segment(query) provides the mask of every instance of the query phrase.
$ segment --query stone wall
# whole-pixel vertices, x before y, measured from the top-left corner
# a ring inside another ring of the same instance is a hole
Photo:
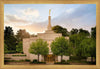
[[[68,59],[69,61],[69,57],[71,56],[63,56],[63,60],[67,61]]]
[[[9,58],[9,60],[23,60],[28,59],[27,56],[11,56],[14,55],[26,55],[24,54],[5,54],[4,56],[5,58]]]
[[[49,54],[54,54],[51,52],[51,48],[50,45],[54,39],[57,37],[61,37],[63,35],[60,33],[56,33],[51,30],[46,30],[45,33],[39,33],[38,32],[37,37],[35,37],[27,38],[23,39],[23,51],[25,55],[26,53],[28,59],[29,58],[32,62],[33,59],[37,59],[37,55],[33,54],[31,54],[30,55],[29,50],[31,43],[36,41],[36,40],[40,38],[44,40],[44,41],[48,41],[47,42],[49,45],[48,44],[49,50]],[[39,61],[43,61],[44,57],[42,56],[41,55]],[[68,60],[70,58],[65,56],[64,55],[63,59]],[[60,59],[60,56],[58,56],[58,61],[62,61]],[[70,38],[66,37],[64,38],[68,39]]]

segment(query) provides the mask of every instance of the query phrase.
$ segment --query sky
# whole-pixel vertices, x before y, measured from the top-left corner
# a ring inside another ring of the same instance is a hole
[[[95,27],[96,25],[96,4],[5,4],[4,7],[4,26],[11,26],[15,34],[16,34],[16,32],[20,29],[24,29],[31,34],[34,34],[46,32],[44,31],[47,30],[48,20],[49,13],[49,9],[51,9],[51,24],[52,26],[59,25],[65,28],[70,32],[72,28],[76,28],[78,29],[82,28],[89,31],[90,32],[92,27]]]

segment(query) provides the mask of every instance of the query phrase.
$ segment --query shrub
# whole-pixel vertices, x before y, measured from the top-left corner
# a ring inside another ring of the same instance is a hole
[[[82,57],[76,56],[70,56],[70,60],[77,60],[86,59],[86,57]]]
[[[35,60],[34,58],[33,63],[37,63],[38,62],[36,58]]]
[[[38,64],[46,64],[46,62],[38,62]]]
[[[4,62],[24,62],[26,60],[4,60]]]
[[[46,64],[46,62],[38,62],[37,59],[34,59],[32,63],[31,61],[30,63],[39,64]]]
[[[64,60],[60,61],[63,62],[67,62]]]
[[[4,57],[4,59],[12,59],[9,57]]]
[[[4,54],[13,54],[17,52],[14,50],[9,50],[4,52],[6,53]]]
[[[67,60],[67,63],[70,63],[70,60]]]
[[[56,62],[53,64],[69,64],[69,61],[65,62],[67,61],[63,60],[60,62]]]
[[[27,56],[25,55],[11,55],[14,56]]]
[[[70,59],[73,60],[81,60],[81,57],[75,56],[70,56]]]
[[[15,60],[4,60],[4,62],[13,62],[17,60]]]
[[[29,59],[25,59],[26,62],[30,62],[30,60]]]

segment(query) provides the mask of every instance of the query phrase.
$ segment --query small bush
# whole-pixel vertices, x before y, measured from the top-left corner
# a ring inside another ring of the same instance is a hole
[[[70,60],[67,60],[67,63],[70,63]]]
[[[38,62],[36,58],[35,60],[34,58],[33,63],[37,63]]]
[[[69,64],[68,60],[67,62],[64,60],[60,61],[62,62],[56,62],[53,64]]]
[[[30,60],[29,59],[25,59],[26,62],[30,62]]]
[[[46,64],[46,62],[38,62],[38,64]]]
[[[4,57],[4,59],[12,59],[9,57]]]
[[[9,62],[9,60],[4,60],[4,62]]]
[[[29,63],[33,64],[31,63],[38,64],[46,64],[46,62],[38,62],[37,59],[35,59],[31,62]]]
[[[27,56],[25,55],[11,55],[14,56]]]
[[[13,62],[17,60],[15,60],[4,60],[4,62]]]
[[[60,61],[63,62],[67,62],[64,60]]]
[[[81,60],[81,57],[75,56],[70,56],[70,59],[73,60]]]
[[[24,62],[26,60],[4,60],[4,62]]]
[[[5,54],[13,54],[17,52],[14,50],[8,50],[10,51],[5,51]]]

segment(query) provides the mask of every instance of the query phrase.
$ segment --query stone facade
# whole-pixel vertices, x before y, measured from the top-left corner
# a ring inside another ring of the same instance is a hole
[[[12,56],[15,55],[26,55],[24,54],[5,54],[4,57],[6,58],[10,58],[6,60],[24,60],[29,58],[26,56]]]
[[[48,17],[49,21],[47,22],[49,22],[47,28],[48,30],[45,31],[45,33],[39,33],[38,32],[37,37],[24,38],[23,41],[23,51],[25,55],[26,53],[28,60],[29,58],[32,62],[33,59],[37,59],[37,55],[33,54],[30,54],[29,52],[29,48],[31,43],[36,41],[36,40],[40,38],[44,40],[44,41],[48,41],[47,42],[49,45],[48,44],[49,50],[49,54],[54,54],[51,52],[51,48],[50,45],[54,39],[57,37],[61,37],[63,35],[60,33],[56,33],[51,30],[51,16]],[[60,59],[62,58],[59,56],[57,56],[56,58],[55,56],[55,60],[59,62],[62,61]],[[40,56],[39,61],[44,61],[44,56],[40,55],[39,58]],[[64,55],[63,59],[68,60],[69,60],[69,57],[65,56]],[[68,37],[64,37],[67,39],[68,39]]]

